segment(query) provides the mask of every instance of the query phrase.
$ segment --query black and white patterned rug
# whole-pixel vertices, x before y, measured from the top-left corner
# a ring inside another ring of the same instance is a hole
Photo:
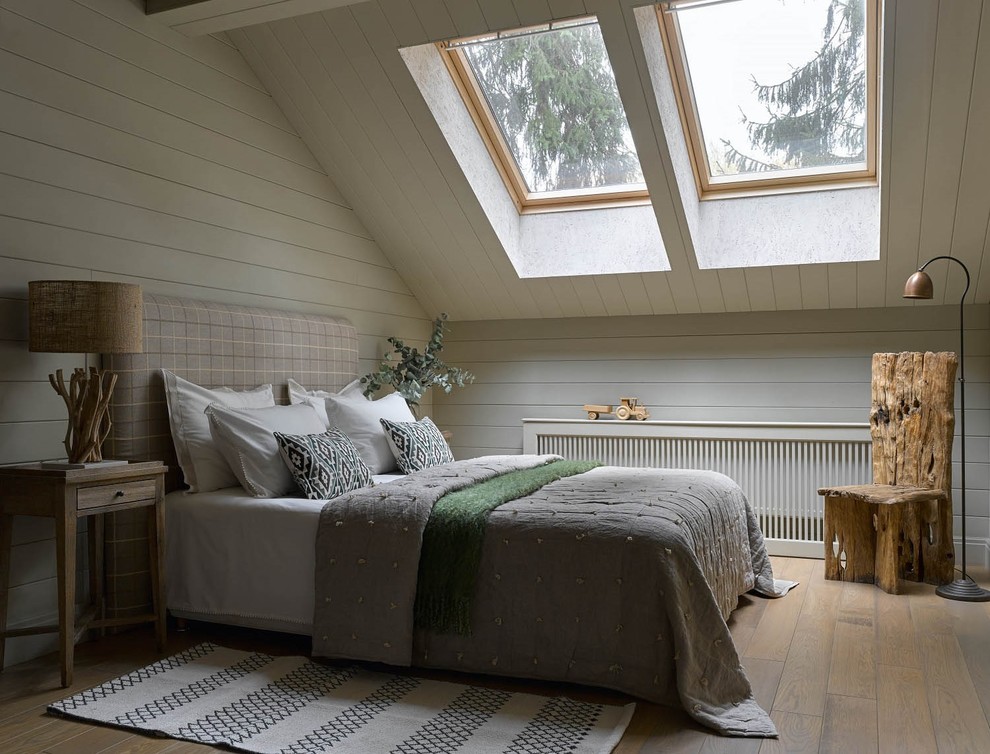
[[[358,667],[327,667],[300,657],[282,657],[238,651],[206,643],[50,705],[49,712],[204,744],[223,745],[239,750],[269,754],[313,754],[321,752],[420,754],[455,752],[502,752],[514,754],[596,754],[612,751],[630,721],[635,705],[615,706],[583,703],[562,697],[546,697],[369,671]]]

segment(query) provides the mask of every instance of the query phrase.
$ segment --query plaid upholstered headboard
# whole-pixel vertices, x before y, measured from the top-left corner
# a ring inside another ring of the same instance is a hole
[[[344,319],[333,317],[144,294],[144,353],[104,356],[104,367],[119,373],[111,405],[112,430],[104,455],[108,458],[164,461],[170,469],[166,482],[168,492],[183,486],[170,432],[161,368],[165,368],[191,381],[207,387],[226,386],[240,390],[271,382],[278,401],[287,402],[287,380],[290,376],[308,387],[337,390],[357,376],[358,348],[356,329]],[[105,529],[105,551],[107,579],[106,607],[109,618],[147,613],[150,603],[146,518],[148,507],[108,514]]]
[[[104,457],[134,460],[163,460],[170,468],[166,489],[172,490],[181,487],[181,478],[171,438],[161,368],[167,369],[201,386],[245,389],[268,383],[273,384],[277,402],[287,402],[286,380],[291,377],[308,387],[337,390],[357,377],[358,345],[356,330],[346,319],[325,316],[144,294],[144,353],[104,355],[104,366],[119,374],[111,405],[112,429]]]

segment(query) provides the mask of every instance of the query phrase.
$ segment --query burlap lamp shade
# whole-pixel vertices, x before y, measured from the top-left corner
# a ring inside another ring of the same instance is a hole
[[[29,285],[29,348],[31,352],[68,353],[138,353],[142,351],[142,298],[141,285],[99,281],[31,281]]]
[[[67,281],[29,281],[29,350],[33,352],[64,353],[137,353],[142,351],[143,301],[141,287],[135,284],[100,281]],[[111,423],[108,408],[117,377],[115,373],[91,367],[74,369],[67,387],[61,369],[49,377],[52,386],[64,400],[69,414],[69,426],[64,440],[69,464],[96,463],[102,460],[101,446],[109,433]]]

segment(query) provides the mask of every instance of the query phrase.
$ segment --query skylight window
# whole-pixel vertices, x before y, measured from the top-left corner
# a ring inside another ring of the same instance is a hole
[[[648,197],[642,172],[599,26],[594,19],[581,19],[442,44],[448,66],[519,211],[586,207],[606,203],[646,201]]]
[[[867,184],[875,181],[877,153],[877,0],[670,0],[658,6],[661,29],[674,77],[675,89],[701,198],[724,196],[726,192],[791,190]]]

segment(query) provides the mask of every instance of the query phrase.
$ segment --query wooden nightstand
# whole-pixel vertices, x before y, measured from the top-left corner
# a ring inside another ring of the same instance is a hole
[[[96,468],[72,470],[42,469],[39,463],[0,467],[0,670],[3,664],[5,638],[58,631],[62,686],[72,684],[74,645],[85,629],[151,622],[156,623],[156,636],[159,650],[164,648],[166,636],[164,586],[163,502],[165,466],[160,462],[142,462]],[[12,522],[14,514],[55,518],[59,625],[6,630]],[[103,589],[102,514],[138,507],[154,507],[153,515],[149,516],[150,566],[154,612],[126,618],[102,619]],[[85,609],[79,619],[75,619],[76,537],[77,519],[93,515],[89,528],[89,552],[91,605]]]

